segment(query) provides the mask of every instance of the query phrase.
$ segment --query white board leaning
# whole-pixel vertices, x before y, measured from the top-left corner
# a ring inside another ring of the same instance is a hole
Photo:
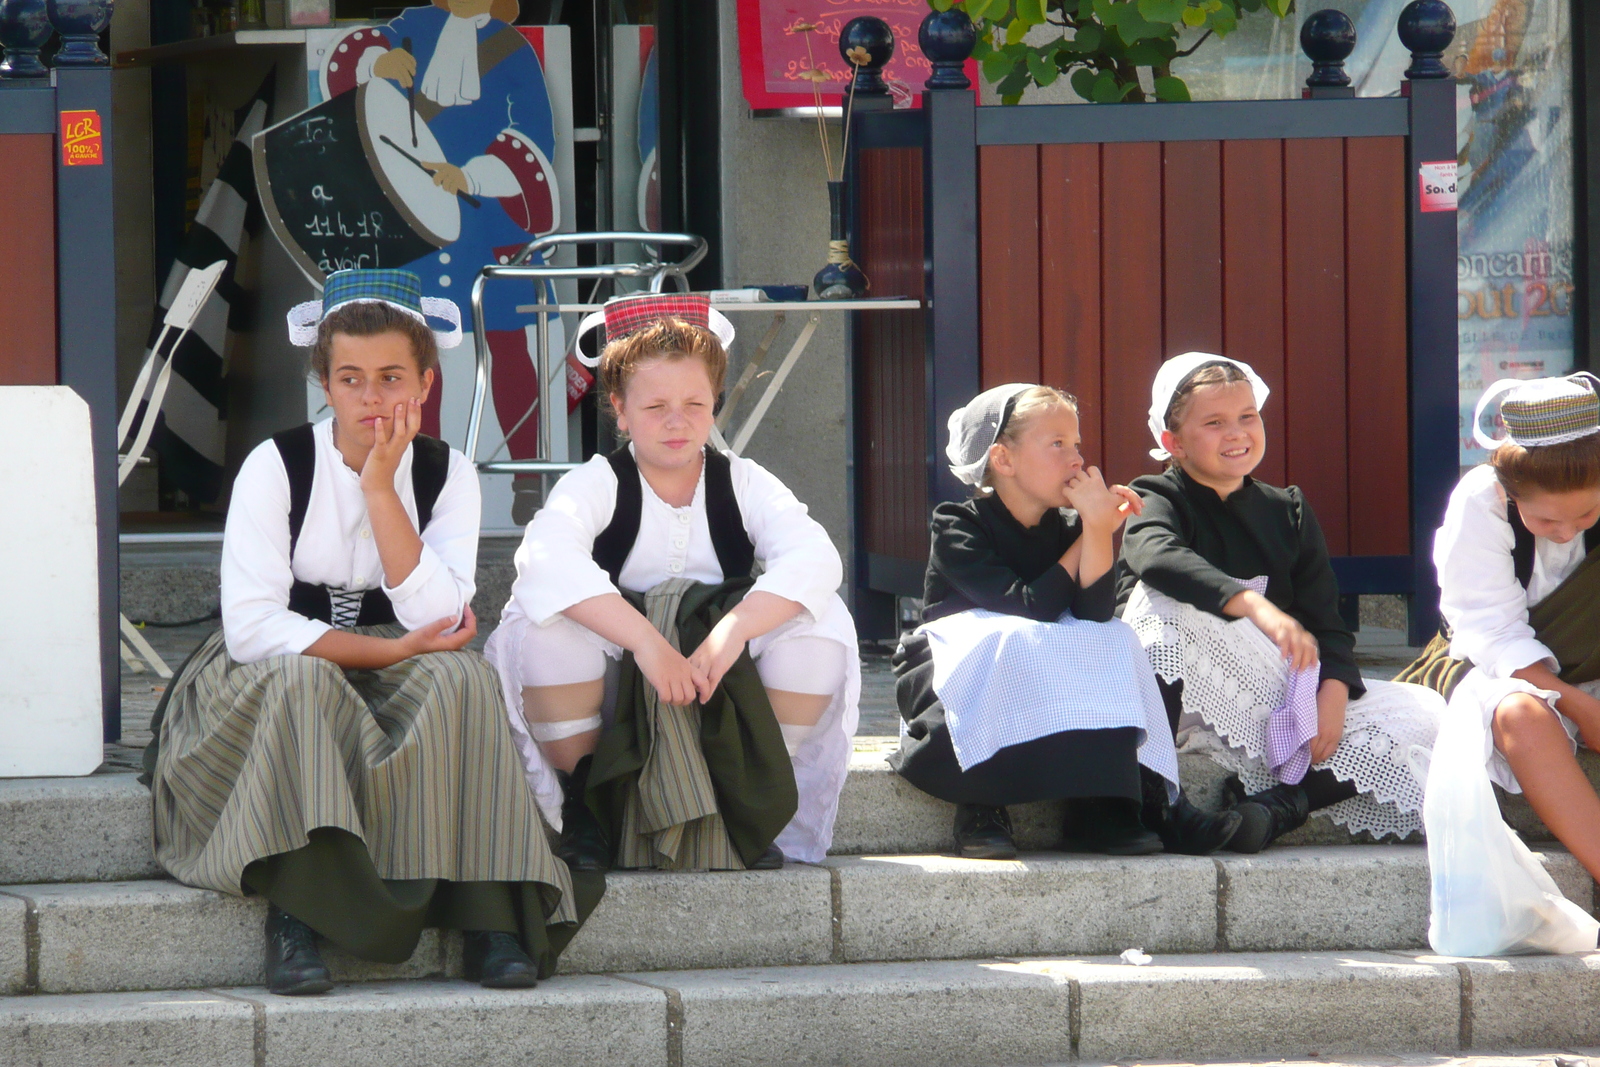
[[[0,777],[69,776],[91,774],[103,760],[96,519],[89,407],[70,387],[0,387],[0,498],[10,502],[0,510],[0,557],[6,561],[6,580],[0,584]]]

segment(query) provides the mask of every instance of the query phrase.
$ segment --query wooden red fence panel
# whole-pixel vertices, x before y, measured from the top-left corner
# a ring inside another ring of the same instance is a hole
[[[1157,143],[1109,143],[1102,146],[1102,228],[1101,232],[1103,401],[1105,446],[1099,463],[1110,478],[1121,483],[1158,467],[1148,454],[1151,444],[1145,425],[1151,379],[1163,359],[1161,145]]]
[[[1096,144],[1041,145],[1039,170],[1041,362],[1039,382],[1070,391],[1079,398],[1082,453],[1098,464],[1104,456],[1101,344],[1101,291],[1100,146]]]
[[[6,249],[7,281],[0,289],[0,322],[5,328],[5,347],[0,352],[0,385],[54,385],[58,381],[57,354],[56,231],[54,138],[49,134],[0,134],[0,205],[0,248]]]
[[[1169,142],[1163,145],[1163,250],[1164,358],[1190,351],[1221,352],[1223,337],[1222,300],[1222,226],[1221,145],[1218,141]]]
[[[984,355],[981,376],[983,389],[1014,381],[1035,382],[1040,376],[1040,269],[1039,147],[1035,145],[982,146],[979,150],[979,202],[981,273],[981,342]]]

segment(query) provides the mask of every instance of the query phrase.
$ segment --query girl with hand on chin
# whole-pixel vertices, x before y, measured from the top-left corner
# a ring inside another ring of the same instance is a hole
[[[551,853],[537,808],[523,786],[496,676],[482,656],[464,649],[477,632],[471,608],[481,507],[477,476],[464,456],[419,433],[422,404],[436,379],[439,345],[460,342],[455,305],[421,298],[418,278],[406,271],[341,271],[328,276],[323,299],[290,312],[291,339],[313,349],[311,368],[334,416],[281,433],[251,452],[234,483],[220,566],[222,623],[176,674],[157,711],[144,763],[152,776],[157,859],[184,883],[234,894],[251,891],[268,898],[266,972],[269,989],[282,994],[320,993],[332,985],[317,946],[317,934],[368,960],[403,962],[427,925],[465,930],[465,973],[488,987],[527,987],[553,971],[557,955],[604,890],[602,880],[576,880]],[[453,332],[436,337],[424,313],[452,319]]]
[[[1127,486],[1107,486],[1097,468],[1084,466],[1076,400],[1055,388],[1014,383],[988,390],[950,416],[948,455],[954,475],[976,489],[972,499],[939,504],[934,510],[922,625],[904,639],[894,658],[897,700],[904,720],[900,749],[889,761],[903,778],[929,794],[955,804],[955,837],[959,854],[972,858],[1013,859],[1017,850],[1006,806],[1048,799],[1069,800],[1064,836],[1076,847],[1123,856],[1170,850],[1204,854],[1222,845],[1239,825],[1238,815],[1208,816],[1191,807],[1178,791],[1176,755],[1153,674],[1133,631],[1113,617],[1113,534],[1143,503]],[[1156,797],[1148,824],[1141,819],[1141,798]]]
[[[1194,728],[1185,744],[1202,748],[1237,776],[1228,790],[1244,820],[1229,849],[1253,854],[1321,809],[1353,831],[1406,836],[1421,827],[1422,771],[1444,705],[1437,695],[1417,686],[1364,681],[1354,659],[1354,637],[1339,615],[1339,589],[1316,517],[1298,487],[1277,488],[1250,477],[1265,455],[1266,437],[1260,412],[1270,390],[1249,365],[1206,353],[1186,353],[1164,363],[1153,384],[1149,427],[1168,470],[1133,481],[1146,506],[1124,534],[1119,592],[1123,618],[1137,630],[1161,680],[1173,731]]]
[[[529,525],[517,554],[513,595],[485,651],[500,672],[530,784],[546,814],[563,831],[557,853],[577,870],[631,867],[735,869],[780,867],[786,857],[817,863],[826,855],[857,718],[859,662],[853,621],[837,593],[843,565],[827,534],[781,481],[752,461],[709,446],[733,330],[702,293],[615,298],[603,311],[607,342],[599,362],[602,385],[626,445],[564,475]]]

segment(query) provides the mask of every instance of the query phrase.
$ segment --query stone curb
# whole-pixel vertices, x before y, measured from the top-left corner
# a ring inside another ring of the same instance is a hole
[[[1144,1059],[1266,1058],[1304,1062],[1347,1056],[1589,1046],[1600,1042],[1600,955],[1460,961],[1408,952],[1176,954],[1137,968],[1108,957],[1044,957],[559,976],[533,990],[496,992],[452,980],[416,980],[343,987],[323,997],[279,998],[258,988],[0,998],[0,1062],[47,1065],[116,1062],[129,1067],[427,1062],[437,1065],[604,1063],[610,1067],[759,1067],[848,1063],[892,1067],[960,1062],[968,1067]]]
[[[1070,954],[1115,954],[1134,946],[1152,953],[1405,949],[1425,946],[1429,897],[1425,848],[1346,846],[1275,850],[1256,856],[1118,858],[1042,853],[1010,861],[964,860],[947,856],[834,857],[822,868],[795,864],[776,872],[615,872],[608,878],[608,895],[561,959],[566,974]],[[262,901],[155,881],[0,886],[0,992],[50,994],[259,984],[262,980]],[[330,948],[326,957],[339,982],[460,975],[458,938],[429,930],[410,961],[400,966],[371,965]],[[1544,861],[1564,892],[1586,909],[1593,907],[1593,882],[1569,854],[1547,853]]]

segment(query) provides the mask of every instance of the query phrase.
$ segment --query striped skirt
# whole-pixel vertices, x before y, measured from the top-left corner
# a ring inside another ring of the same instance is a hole
[[[416,920],[404,940],[414,944],[439,883],[523,883],[518,904],[500,910],[519,914],[534,905],[539,913],[517,923],[529,948],[542,947],[544,925],[573,928],[596,901],[577,902],[567,866],[555,858],[508,731],[497,675],[479,654],[465,651],[427,654],[378,670],[346,670],[322,658],[292,654],[243,665],[230,658],[220,630],[200,647],[175,681],[162,725],[152,787],[156,859],[185,884],[236,894],[253,887],[284,904],[254,873],[290,852],[304,860],[331,839],[364,846],[365,890],[406,902]],[[398,626],[362,628],[358,632],[395,637]],[[326,935],[341,940],[309,915],[287,908]],[[349,849],[328,876],[349,874]],[[379,956],[398,954],[391,938]]]

